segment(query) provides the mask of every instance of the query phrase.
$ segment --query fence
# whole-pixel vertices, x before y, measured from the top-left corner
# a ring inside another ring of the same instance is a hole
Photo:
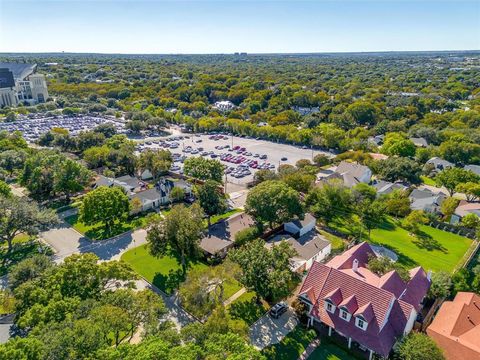
[[[453,233],[473,239],[477,238],[476,237],[475,230],[466,228],[461,226],[451,224],[434,220],[435,221],[431,221],[429,225],[435,228]]]

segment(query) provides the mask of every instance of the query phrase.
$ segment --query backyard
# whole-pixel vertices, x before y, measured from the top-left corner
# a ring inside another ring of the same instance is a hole
[[[472,240],[462,236],[424,225],[420,225],[421,237],[413,236],[406,230],[400,227],[398,223],[393,218],[389,217],[376,228],[371,231],[370,237],[365,229],[362,230],[362,237],[373,244],[384,246],[394,251],[399,257],[399,263],[409,268],[420,265],[426,270],[440,271],[440,270],[452,272],[455,268],[462,260],[472,244]],[[329,224],[329,226],[348,235],[352,235],[358,236],[359,233],[358,228],[352,229],[349,224],[349,219],[337,218]]]

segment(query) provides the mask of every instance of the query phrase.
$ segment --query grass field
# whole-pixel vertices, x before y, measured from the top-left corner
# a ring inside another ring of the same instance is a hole
[[[171,293],[185,279],[178,274],[181,270],[181,266],[179,260],[172,255],[159,258],[152,256],[149,252],[146,245],[142,245],[128,251],[122,255],[121,259],[130,264],[137,273],[166,293]],[[196,263],[191,263],[187,272],[205,268],[209,266],[202,262],[194,262]]]
[[[146,225],[146,213],[145,215],[137,216],[126,220],[122,222],[117,222],[110,233],[107,233],[105,229],[103,224],[99,223],[94,225],[86,225],[78,220],[78,215],[73,215],[65,218],[65,221],[69,223],[76,230],[81,233],[85,235],[92,240],[103,240],[123,233],[127,231],[142,227]]]
[[[393,250],[399,257],[399,262],[409,268],[420,265],[426,270],[440,271],[441,270],[451,272],[463,258],[468,249],[472,244],[472,240],[452,233],[436,229],[429,226],[420,226],[422,237],[411,236],[409,232],[397,225],[392,218],[388,218],[379,228],[375,228],[371,232],[369,241],[374,244],[381,245]],[[342,232],[349,233],[348,224],[337,219],[331,226]],[[368,240],[368,234],[365,230],[363,237]]]

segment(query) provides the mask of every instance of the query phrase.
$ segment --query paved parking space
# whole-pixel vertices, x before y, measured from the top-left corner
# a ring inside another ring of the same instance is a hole
[[[35,142],[43,134],[55,127],[67,129],[71,135],[76,135],[82,131],[91,130],[97,126],[104,123],[110,123],[116,128],[118,133],[124,133],[125,129],[124,122],[121,121],[112,116],[100,116],[80,115],[76,116],[62,115],[48,117],[42,116],[38,116],[32,119],[28,118],[12,122],[8,122],[0,123],[0,130],[5,130],[9,132],[17,131],[17,130],[22,132],[25,139],[29,142]]]
[[[168,137],[161,137],[154,139],[141,140],[142,146],[138,148],[139,150],[153,148],[151,149],[167,148],[174,154],[183,155],[187,157],[194,156],[199,156],[206,151],[210,154],[204,156],[212,159],[212,155],[225,165],[234,169],[238,168],[240,164],[220,160],[220,154],[230,154],[233,156],[241,156],[246,159],[242,164],[248,161],[257,161],[258,166],[265,163],[272,165],[272,169],[277,169],[280,164],[289,164],[294,165],[299,159],[308,159],[312,160],[315,155],[320,154],[324,154],[330,157],[334,155],[325,151],[314,150],[298,146],[282,144],[264,140],[258,140],[251,138],[245,138],[234,136],[225,136],[221,139],[216,140],[211,139],[211,135],[189,134],[181,134],[182,137],[187,136],[188,138],[178,139],[178,135],[172,135]],[[227,175],[227,182],[244,186],[253,179],[253,175],[257,170],[249,166],[248,168],[252,174],[239,178],[232,177],[232,174]],[[245,153],[239,155],[236,151],[230,151],[226,148],[220,149],[216,149],[216,147],[227,147],[234,148],[245,148]],[[176,143],[177,147],[173,148],[169,148],[159,144],[162,140],[169,144]],[[180,169],[184,166],[179,162],[174,162]],[[261,155],[266,155],[266,159],[260,159]],[[193,155],[191,151],[185,152],[190,147],[193,151]],[[166,140],[174,138],[177,140]],[[255,158],[255,154],[259,155]]]
[[[274,319],[267,314],[265,315],[250,327],[250,338],[252,345],[259,349],[262,349],[270,345],[278,343],[298,325],[298,320],[293,310],[290,307],[280,318]]]

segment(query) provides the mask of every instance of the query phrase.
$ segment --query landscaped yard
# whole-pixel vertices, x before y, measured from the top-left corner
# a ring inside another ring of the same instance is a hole
[[[408,231],[400,227],[392,218],[388,218],[380,227],[372,230],[370,236],[370,243],[384,246],[394,251],[399,257],[399,262],[409,268],[420,265],[426,270],[441,271],[441,270],[451,272],[460,262],[472,244],[472,240],[449,232],[444,231],[428,226],[419,226],[424,236],[418,237],[410,235]],[[338,230],[347,233],[351,232],[351,235],[358,235],[349,230],[347,220],[342,221],[339,219],[329,225]],[[368,232],[364,231],[362,237],[368,241]]]
[[[316,332],[311,329],[307,329],[302,325],[298,325],[295,329],[282,339],[280,343],[267,347],[262,351],[268,360],[297,360],[309,344],[316,336]]]
[[[321,343],[313,352],[308,359],[311,360],[356,360],[357,358],[347,352],[335,344],[327,340],[329,339],[322,338]]]
[[[249,325],[253,324],[257,320],[264,315],[269,308],[268,304],[262,300],[260,304],[257,303],[255,299],[255,292],[246,292],[229,305],[228,308],[230,315],[235,319],[240,319],[245,321]]]
[[[86,225],[78,220],[78,215],[73,215],[65,218],[65,221],[69,223],[76,230],[81,233],[85,235],[92,240],[103,240],[123,233],[127,231],[142,227],[146,225],[146,218],[148,214],[143,214],[128,219],[122,222],[117,222],[111,232],[109,233],[106,232],[103,224],[99,223],[94,225]]]
[[[147,248],[147,245],[143,245],[128,251],[122,255],[121,259],[130,264],[137,273],[166,293],[171,293],[185,279],[178,274],[181,272],[181,265],[177,258],[173,256],[164,256],[160,258],[155,257],[150,254]],[[205,268],[209,266],[202,262],[196,262],[191,264],[187,272]]]

